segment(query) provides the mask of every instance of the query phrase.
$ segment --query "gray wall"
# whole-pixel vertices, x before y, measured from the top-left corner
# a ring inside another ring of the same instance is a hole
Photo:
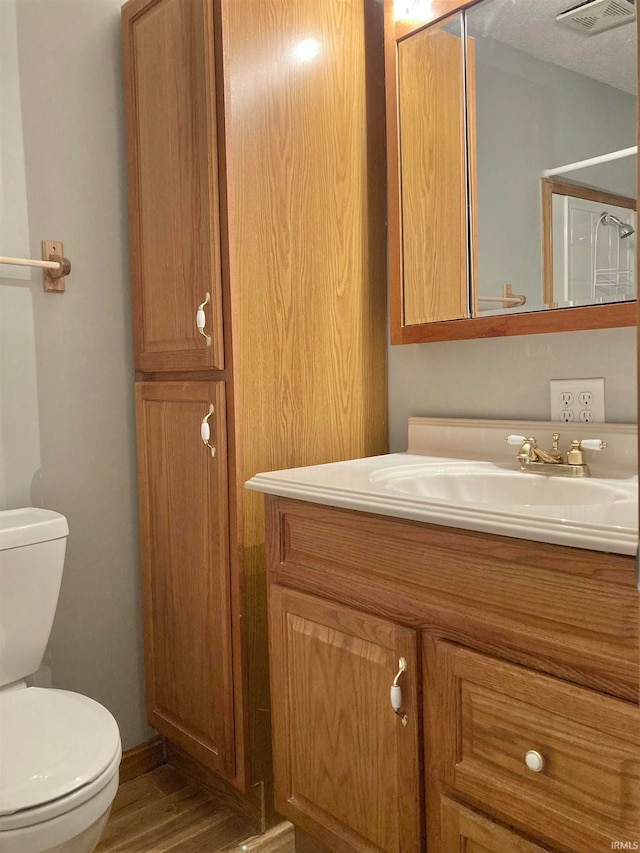
[[[114,712],[120,726],[125,749],[148,738],[150,732],[144,719],[136,497],[132,362],[127,257],[126,189],[120,42],[120,0],[16,0],[17,39],[28,218],[28,251],[39,258],[41,239],[60,239],[73,266],[65,295],[43,293],[41,272],[13,280],[7,267],[0,282],[0,508],[33,504],[58,510],[68,517],[70,531],[62,590],[45,664],[38,681],[92,696]],[[3,193],[2,208],[10,216],[12,201]],[[12,0],[0,0],[7,15]],[[20,117],[2,115],[3,123]],[[0,254],[12,254],[1,245]]]
[[[635,423],[637,419],[636,348],[636,328],[628,328],[399,346],[391,346],[389,353],[390,450],[407,450],[407,417],[414,415],[505,419],[550,420],[549,380],[557,378],[581,378],[604,377],[606,420],[610,422]],[[579,437],[579,427],[569,426],[572,437]]]

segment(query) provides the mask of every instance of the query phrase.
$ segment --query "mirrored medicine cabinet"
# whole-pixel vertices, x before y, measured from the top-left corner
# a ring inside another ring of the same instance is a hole
[[[598,15],[607,4],[575,4],[577,11],[562,15],[573,3],[568,0],[385,0],[385,27],[391,312],[392,344],[628,326],[636,323],[637,261],[637,38],[635,7],[629,3],[617,17]]]

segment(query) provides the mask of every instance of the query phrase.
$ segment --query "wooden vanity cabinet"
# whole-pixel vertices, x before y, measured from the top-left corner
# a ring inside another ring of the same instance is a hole
[[[519,853],[600,853],[617,841],[640,842],[640,749],[638,605],[634,558],[448,528],[267,496],[267,538],[270,599],[270,639],[277,809],[332,850],[446,853],[515,851]],[[402,634],[419,640],[419,671],[399,680],[413,717],[415,695],[423,726],[412,755],[404,728],[390,707],[388,693]],[[424,834],[408,846],[395,831],[397,813],[409,819],[424,802]],[[381,782],[373,783],[383,764],[390,770],[384,819],[389,821],[389,834],[381,834],[377,805]],[[396,765],[388,757],[393,731],[399,745]],[[358,791],[357,810],[348,799]],[[356,721],[367,727],[366,733],[357,732]],[[368,746],[374,732],[378,747]]]
[[[311,3],[252,0],[129,0],[122,12],[129,193],[131,274],[136,382],[143,602],[149,722],[167,737],[171,760],[196,759],[197,767],[184,768],[219,789],[225,798],[263,826],[273,816],[263,507],[261,496],[244,491],[244,482],[258,472],[379,454],[387,450],[383,8],[377,0],[322,0]],[[213,402],[216,410],[209,420],[215,457],[201,440],[200,427]],[[197,311],[204,302],[204,336],[197,327]]]

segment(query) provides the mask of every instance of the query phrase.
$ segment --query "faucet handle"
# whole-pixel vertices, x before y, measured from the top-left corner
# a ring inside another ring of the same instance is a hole
[[[511,434],[505,437],[504,441],[510,445],[517,446],[521,446],[525,441],[536,442],[536,438],[528,438],[522,435]]]
[[[582,440],[573,440],[567,453],[567,463],[571,465],[584,465],[584,461],[583,450],[594,450],[599,451],[607,447],[607,443],[599,439],[584,439]]]
[[[578,442],[581,449],[590,450],[594,450],[599,451],[607,447],[607,443],[599,439],[584,439]]]

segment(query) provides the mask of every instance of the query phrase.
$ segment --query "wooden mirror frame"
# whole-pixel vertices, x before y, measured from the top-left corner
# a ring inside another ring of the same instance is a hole
[[[423,6],[429,11],[419,18],[408,17],[396,20],[394,10],[395,0],[384,0],[385,18],[385,60],[386,82],[388,213],[390,316],[391,344],[405,344],[572,331],[632,326],[636,325],[637,301],[631,301],[584,307],[550,309],[507,315],[498,315],[406,325],[403,320],[402,211],[400,171],[400,148],[397,83],[397,47],[399,42],[414,33],[446,17],[475,5],[483,0],[431,0]],[[414,0],[413,6],[419,6],[420,0]],[[638,268],[638,253],[636,253],[636,271]],[[640,29],[640,15],[636,26]]]

